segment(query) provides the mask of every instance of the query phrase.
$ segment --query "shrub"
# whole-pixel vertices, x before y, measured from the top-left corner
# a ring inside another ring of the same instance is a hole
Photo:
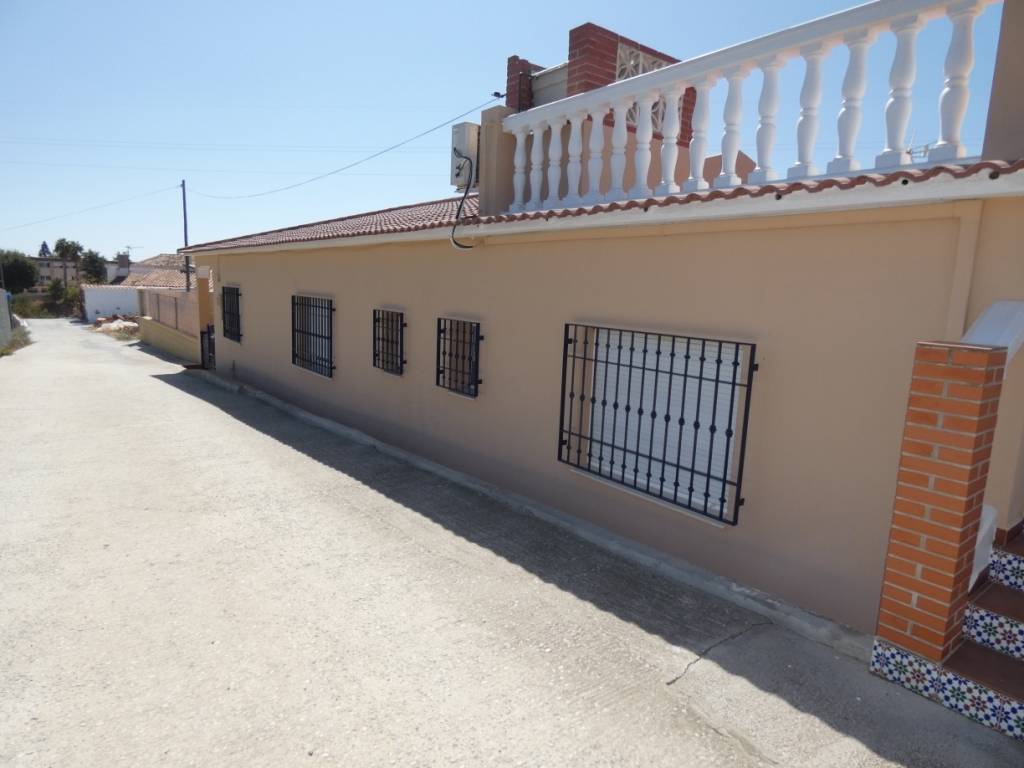
[[[12,354],[19,349],[31,343],[28,331],[23,327],[20,326],[15,329],[11,338],[7,345],[0,349],[0,357]]]
[[[54,313],[45,306],[42,299],[25,294],[20,294],[13,297],[12,306],[13,312],[20,317],[31,318],[51,318],[55,317]]]

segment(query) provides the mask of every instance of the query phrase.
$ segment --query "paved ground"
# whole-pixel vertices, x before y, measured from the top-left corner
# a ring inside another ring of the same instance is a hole
[[[43,766],[588,766],[1007,766],[1024,764],[1023,746],[871,676],[864,666],[719,600],[663,580],[534,519],[366,448],[308,427],[257,401],[220,390],[158,357],[62,321],[33,321],[35,344],[0,362],[0,764]]]

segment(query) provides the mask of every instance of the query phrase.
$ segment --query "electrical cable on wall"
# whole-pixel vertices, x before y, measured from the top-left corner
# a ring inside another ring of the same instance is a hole
[[[475,246],[465,244],[458,241],[455,237],[456,229],[462,217],[465,202],[475,179],[475,171],[474,162],[472,158],[460,152],[457,148],[453,147],[451,152],[462,161],[457,172],[461,175],[463,169],[468,165],[469,171],[463,194],[457,209],[454,223],[453,223],[450,235],[450,242],[456,249],[467,250],[471,249]]]

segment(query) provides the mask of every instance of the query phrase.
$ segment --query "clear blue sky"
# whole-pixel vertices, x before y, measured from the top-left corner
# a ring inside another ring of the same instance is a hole
[[[515,53],[547,66],[566,60],[568,29],[589,20],[683,59],[851,6],[851,0],[722,0],[642,6],[624,2],[521,2],[501,5],[436,2],[341,3],[336,0],[293,0],[289,2],[182,0],[172,3],[51,0],[0,0],[0,45],[5,61],[0,109],[0,246],[36,252],[42,240],[76,239],[108,256],[128,244],[135,260],[182,245],[180,197],[173,191],[43,224],[7,229],[24,223],[167,187],[185,177],[189,187],[190,239],[193,243],[448,195],[448,128],[354,170],[292,191],[256,199],[225,201],[201,197],[198,193],[239,194],[281,186],[332,169],[405,138],[485,101],[491,91],[504,90],[506,57]],[[911,130],[916,145],[935,140],[938,123],[936,107],[950,25],[944,20],[930,24],[919,38],[919,68]],[[978,19],[971,108],[963,133],[971,150],[980,150],[1001,5],[994,5]],[[886,34],[873,49],[859,154],[870,159],[883,145],[882,113],[895,38]],[[847,52],[839,47],[827,57],[818,154],[823,162],[836,151],[835,122]],[[776,166],[785,168],[792,160],[802,63],[792,61],[783,72]],[[745,86],[744,148],[752,155],[760,74],[754,73]],[[718,142],[723,85],[717,87],[712,104],[712,151]]]

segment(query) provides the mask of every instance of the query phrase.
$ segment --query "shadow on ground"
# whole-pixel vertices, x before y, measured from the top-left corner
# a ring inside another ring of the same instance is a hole
[[[856,740],[882,758],[904,765],[954,768],[982,754],[992,759],[991,765],[1024,765],[1024,746],[870,674],[864,664],[774,626],[760,616],[620,558],[551,524],[516,512],[497,501],[362,445],[310,426],[258,400],[223,390],[184,370],[155,378],[209,403],[252,428],[365,485],[466,540],[485,548],[550,584],[676,646],[686,648],[757,688],[760,694],[743,685],[722,685],[721,674],[701,679],[700,666],[691,663],[665,682],[701,709],[754,739],[783,744],[804,736],[779,731],[793,714],[778,712],[789,707],[819,720],[826,728],[817,727],[822,750],[840,734]],[[816,746],[807,744],[809,764],[818,765]],[[764,707],[764,714],[747,709]]]

